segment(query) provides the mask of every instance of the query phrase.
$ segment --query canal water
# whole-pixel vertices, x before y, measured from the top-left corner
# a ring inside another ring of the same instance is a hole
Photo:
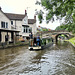
[[[15,47],[7,49],[1,50],[0,51],[0,75],[75,75],[75,50],[70,44],[65,42],[60,42],[62,43],[59,43],[55,45],[55,44],[52,46],[46,49],[38,51],[30,51],[28,50],[28,46]]]

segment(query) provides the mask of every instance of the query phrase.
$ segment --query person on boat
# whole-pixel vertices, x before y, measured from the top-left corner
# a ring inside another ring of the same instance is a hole
[[[34,45],[36,46],[37,43],[36,38],[35,36],[34,38]]]
[[[30,40],[30,45],[33,46],[33,36],[32,31],[30,35],[29,34]]]
[[[36,40],[37,42],[37,46],[40,46],[40,37],[38,35]]]
[[[31,40],[32,38],[33,40],[33,36],[32,31],[30,35],[29,34]]]

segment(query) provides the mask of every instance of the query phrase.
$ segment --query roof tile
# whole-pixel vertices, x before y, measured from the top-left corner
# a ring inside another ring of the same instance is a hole
[[[21,20],[26,16],[21,14],[16,14],[6,13],[4,14],[11,20]]]
[[[3,13],[11,20],[22,20],[25,16],[26,15],[18,14],[7,13]],[[32,24],[36,23],[36,20],[34,19],[28,19],[28,24]]]

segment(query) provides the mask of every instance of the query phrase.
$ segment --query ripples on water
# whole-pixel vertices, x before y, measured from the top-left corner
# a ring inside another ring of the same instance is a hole
[[[54,45],[44,50],[36,51],[30,51],[26,48],[28,48],[27,46],[25,47],[21,47],[11,48],[3,50],[0,50],[0,75],[74,75],[75,73],[75,49],[70,45],[66,43],[62,43],[60,44]]]

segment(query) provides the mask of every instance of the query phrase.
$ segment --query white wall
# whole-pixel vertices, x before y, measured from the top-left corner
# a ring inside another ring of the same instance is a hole
[[[27,25],[28,23],[28,16],[25,16],[23,20],[22,21],[22,25]]]
[[[5,32],[1,32],[2,38],[1,42],[5,42],[5,35],[7,35],[7,33]]]
[[[14,30],[15,30],[15,20],[10,20],[13,21],[13,25],[11,25],[11,29]]]
[[[37,33],[37,28],[36,23],[32,24],[29,24],[29,25],[32,29],[32,33],[35,34]]]
[[[11,23],[9,19],[5,16],[5,14],[0,11],[0,29],[6,29],[10,30],[11,28]],[[8,22],[8,28],[1,28],[1,21],[6,22]]]
[[[18,33],[20,34],[18,35],[22,35],[22,21],[16,21],[16,30],[21,32]]]

